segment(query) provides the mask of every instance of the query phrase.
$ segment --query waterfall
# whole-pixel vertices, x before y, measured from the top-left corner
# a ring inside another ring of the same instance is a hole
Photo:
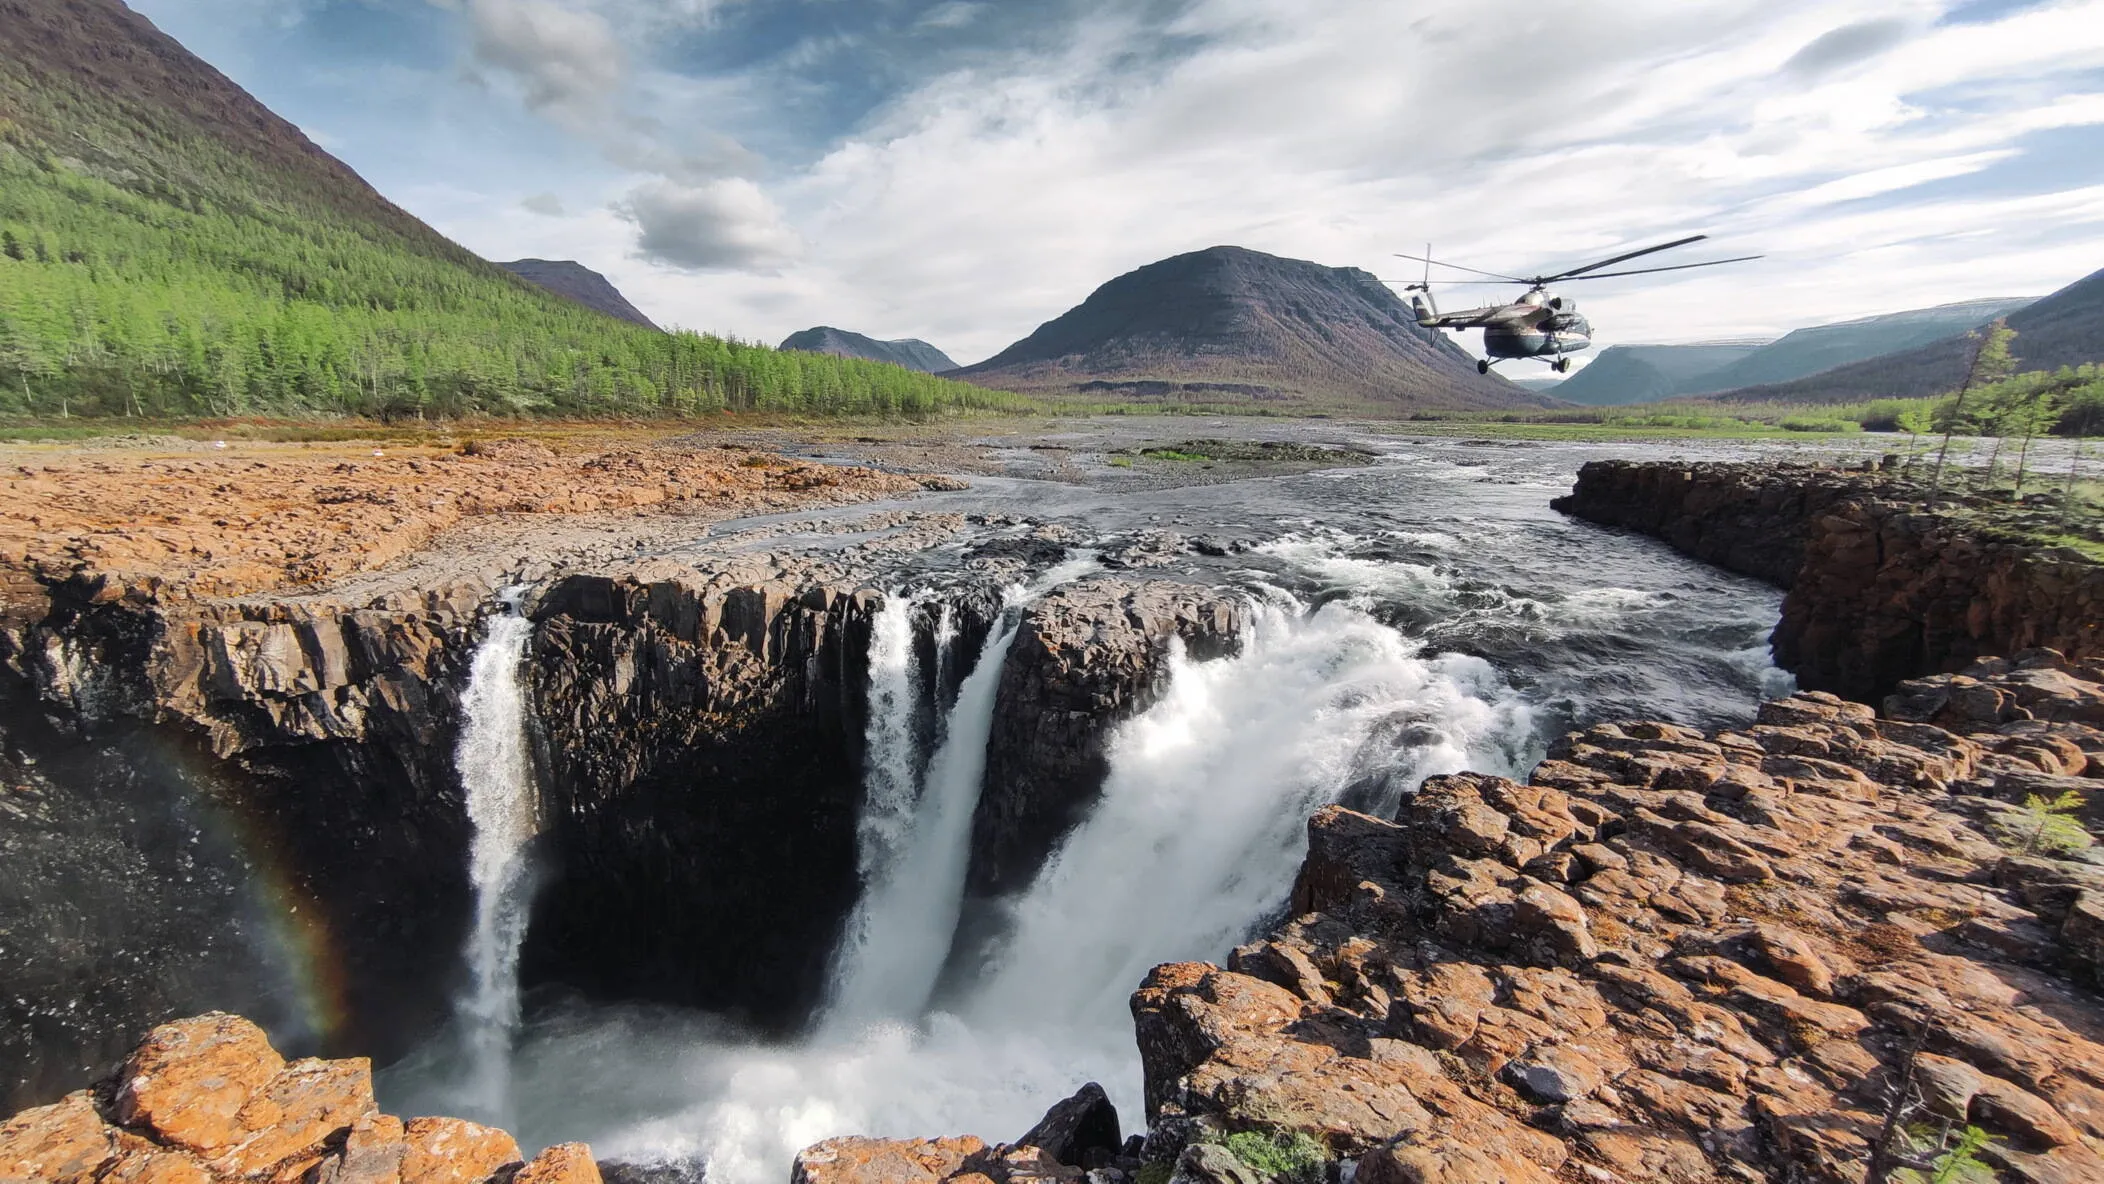
[[[1021,609],[1046,592],[1095,567],[1092,553],[1054,567],[1029,585],[1007,589],[999,621],[988,634],[939,730],[941,737],[914,798],[903,842],[887,851],[883,865],[864,867],[865,888],[850,920],[837,961],[825,1027],[830,1030],[882,1020],[917,1019],[929,1000],[955,935],[969,860],[971,822],[978,801],[1004,658],[1021,624]],[[872,638],[870,731],[873,757],[880,736],[911,735],[912,703],[889,700],[896,719],[877,719],[877,697],[898,684],[917,686],[910,668],[910,627],[907,623],[902,674],[894,676],[888,650],[880,663],[876,647],[892,638]],[[871,760],[868,802],[890,801],[897,784]],[[938,662],[948,644],[938,623]]]
[[[869,686],[865,749],[865,797],[858,823],[859,871],[866,881],[892,865],[906,836],[918,790],[918,739],[915,724],[919,690],[919,672],[915,654],[914,622],[919,599],[896,593],[887,595],[873,620],[869,657]]]
[[[1154,963],[1185,958],[1220,959],[1284,901],[1303,852],[1306,814],[1325,801],[1348,799],[1380,813],[1420,777],[1465,768],[1518,772],[1537,743],[1524,703],[1482,660],[1436,655],[1349,605],[1334,602],[1311,614],[1283,599],[1256,607],[1239,655],[1200,663],[1174,652],[1164,691],[1148,709],[1119,725],[1109,741],[1110,772],[1100,800],[1013,906],[1011,936],[953,1011],[925,1011],[928,989],[948,952],[977,781],[997,674],[1016,626],[1010,612],[986,642],[952,710],[950,754],[931,763],[894,879],[871,885],[868,918],[883,941],[844,948],[849,992],[810,1037],[793,1045],[742,1039],[696,1016],[683,1029],[656,1011],[596,1011],[549,1023],[519,1065],[521,1085],[563,1118],[541,1139],[584,1138],[608,1158],[700,1162],[716,1184],[768,1184],[800,1147],[844,1132],[901,1138],[948,1130],[1011,1139],[1084,1081],[1101,1081],[1124,1115],[1138,1116],[1141,1086],[1126,999]]]
[[[945,737],[930,762],[906,842],[894,861],[867,885],[841,962],[833,1020],[849,1023],[917,1017],[932,991],[954,935],[968,858],[971,817],[977,800],[1003,659],[1017,626],[1006,620],[988,636],[974,668],[961,686]]]
[[[526,692],[520,671],[532,624],[517,611],[518,589],[505,590],[506,614],[491,618],[487,635],[473,655],[469,680],[462,699],[463,726],[455,757],[472,827],[469,870],[474,899],[474,921],[465,952],[470,981],[455,1007],[465,1058],[460,1104],[477,1118],[503,1124],[509,1109],[509,1061],[520,1014],[516,965],[527,922],[528,892],[525,847],[537,827],[537,804],[526,730]]]
[[[1155,705],[1117,728],[1108,747],[1110,770],[1100,799],[1013,906],[1011,935],[964,1006],[967,1018],[980,1027],[1119,1032],[1129,1027],[1125,1000],[1151,967],[1166,960],[1220,958],[1281,902],[1303,854],[1306,816],[1339,799],[1382,815],[1394,811],[1402,791],[1433,774],[1473,768],[1510,774],[1524,767],[1534,732],[1530,711],[1485,661],[1460,655],[1424,656],[1421,645],[1341,603],[1305,615],[1289,600],[1257,605],[1239,656],[1197,664],[1173,646],[1167,687]]]

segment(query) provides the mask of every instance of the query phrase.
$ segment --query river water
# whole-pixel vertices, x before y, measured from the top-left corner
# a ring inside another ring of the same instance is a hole
[[[1116,730],[1103,797],[1023,894],[1005,905],[1005,938],[935,991],[957,925],[968,822],[993,710],[992,678],[1014,629],[1011,614],[978,652],[942,658],[970,665],[953,705],[919,702],[907,621],[985,538],[984,530],[901,560],[872,645],[868,813],[861,829],[865,892],[835,958],[834,998],[800,1041],[754,1041],[713,1016],[658,1007],[549,1004],[529,1009],[509,1058],[503,1097],[522,1144],[586,1139],[600,1158],[675,1165],[723,1184],[776,1184],[798,1148],[836,1134],[1018,1136],[1052,1103],[1091,1079],[1108,1088],[1130,1131],[1139,1124],[1140,1070],[1124,1000],[1152,964],[1186,958],[1219,959],[1280,909],[1301,855],[1306,814],[1330,800],[1385,813],[1424,776],[1470,768],[1522,777],[1558,734],[1582,722],[1634,716],[1708,725],[1747,720],[1757,702],[1790,686],[1765,653],[1780,594],[1682,558],[1660,544],[1570,521],[1547,508],[1585,458],[1649,448],[1425,443],[1387,446],[1375,465],[1209,485],[1139,489],[995,478],[904,505],[1055,522],[1110,564],[1136,532],[1167,531],[1205,540],[1208,552],[1131,574],[1236,587],[1252,601],[1252,625],[1237,656],[1203,663],[1176,654],[1160,701]],[[403,1068],[382,1077],[383,1104],[406,1114],[462,1109],[457,1076]],[[719,527],[708,546],[827,546],[838,540],[802,516]],[[1066,564],[1009,593],[1015,604],[1100,565],[1078,546]],[[933,730],[911,722],[928,711],[944,715]]]

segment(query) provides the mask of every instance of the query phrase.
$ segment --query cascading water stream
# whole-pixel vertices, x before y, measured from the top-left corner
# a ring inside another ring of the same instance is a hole
[[[962,1010],[980,1028],[1107,1032],[1129,1039],[1125,1000],[1153,965],[1176,959],[1217,959],[1280,901],[1302,857],[1306,816],[1324,804],[1347,798],[1377,814],[1394,810],[1402,790],[1427,776],[1469,768],[1516,773],[1533,732],[1530,711],[1485,661],[1460,655],[1423,656],[1422,646],[1341,603],[1305,615],[1297,603],[1282,597],[1256,606],[1238,657],[1199,664],[1173,646],[1169,680],[1160,701],[1116,730],[1109,748],[1110,770],[1099,801],[1012,907],[1012,932]]]
[[[983,778],[1003,660],[1020,626],[1020,610],[1047,592],[1095,568],[1095,555],[1086,553],[1054,567],[1029,584],[1006,590],[1000,615],[944,719],[941,738],[915,796],[903,841],[863,867],[866,888],[851,918],[836,966],[831,1004],[822,1027],[834,1033],[872,1022],[916,1019],[929,1001],[956,932],[969,856],[971,822]],[[903,625],[885,619],[899,598],[891,597],[876,622],[878,629],[906,631],[903,642],[889,632],[871,642],[871,762],[867,800],[893,814],[898,800],[895,770],[911,767],[911,754],[894,761],[892,736],[912,736],[912,701],[895,696],[897,686],[917,686],[911,661],[910,602],[896,612]],[[949,643],[937,624],[938,662]],[[883,736],[886,766],[877,765],[878,736]],[[877,719],[880,698],[895,718]]]
[[[464,788],[472,833],[469,871],[474,897],[474,919],[465,954],[471,980],[455,1005],[464,1058],[459,1104],[480,1120],[502,1123],[509,1117],[509,1063],[520,1016],[517,964],[527,922],[527,867],[524,850],[537,829],[537,804],[526,730],[526,695],[521,666],[532,623],[518,612],[518,589],[505,590],[506,614],[491,618],[487,635],[473,655],[468,684],[462,698],[463,726],[455,763]]]

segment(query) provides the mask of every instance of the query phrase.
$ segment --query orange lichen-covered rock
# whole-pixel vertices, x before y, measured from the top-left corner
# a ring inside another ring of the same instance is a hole
[[[401,1184],[481,1184],[501,1169],[519,1163],[523,1158],[514,1137],[502,1130],[454,1118],[422,1117],[409,1120],[405,1126],[406,1153],[401,1168]]]
[[[81,1091],[51,1105],[26,1110],[0,1126],[0,1184],[482,1184],[515,1178],[529,1184],[600,1184],[600,1175],[584,1144],[565,1144],[544,1152],[525,1168],[515,1139],[503,1131],[453,1118],[401,1119],[377,1112],[369,1062],[363,1059],[283,1061],[259,1029],[239,1017],[216,1013],[159,1026],[125,1062],[106,1112],[93,1091]]]
[[[602,1184],[602,1177],[586,1143],[573,1142],[551,1146],[529,1161],[512,1177],[511,1184]]]
[[[292,1063],[255,1091],[236,1117],[240,1128],[248,1133],[242,1141],[212,1161],[214,1168],[227,1175],[246,1176],[289,1170],[296,1177],[321,1159],[326,1143],[361,1119],[376,1114],[369,1062],[362,1058],[326,1061],[311,1058]]]
[[[26,1110],[0,1125],[0,1181],[33,1180],[65,1184],[85,1184],[96,1179],[117,1154],[115,1132],[104,1125],[88,1091],[79,1091],[54,1104]]]
[[[963,1171],[966,1160],[986,1150],[984,1140],[971,1136],[951,1138],[904,1140],[845,1137],[826,1140],[800,1152],[793,1164],[792,1184],[936,1184]]]
[[[243,1018],[223,1013],[212,1013],[156,1027],[123,1065],[115,1098],[115,1119],[125,1125],[143,1128],[159,1141],[206,1155],[216,1155],[240,1143],[255,1130],[242,1122],[241,1112],[254,1093],[284,1068],[284,1062],[260,1028]]]

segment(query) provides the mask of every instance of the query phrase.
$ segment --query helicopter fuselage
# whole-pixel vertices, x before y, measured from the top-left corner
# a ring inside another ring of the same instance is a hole
[[[1554,357],[1582,351],[1590,347],[1590,323],[1576,312],[1553,312],[1523,321],[1513,320],[1493,321],[1484,325],[1484,350],[1488,356],[1500,358]]]
[[[1590,348],[1591,323],[1577,312],[1575,302],[1536,288],[1511,303],[1442,314],[1424,295],[1412,299],[1418,324],[1430,328],[1458,329],[1479,328],[1484,331],[1484,351],[1488,358],[1555,358]]]

